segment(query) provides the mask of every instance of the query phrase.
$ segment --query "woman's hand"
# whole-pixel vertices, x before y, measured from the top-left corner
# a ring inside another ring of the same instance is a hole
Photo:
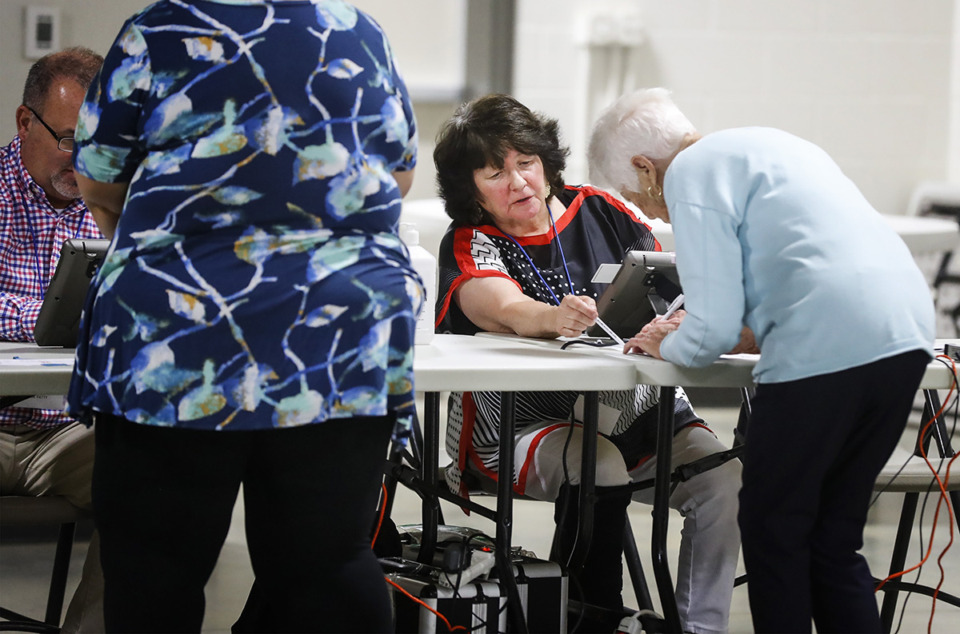
[[[598,316],[595,300],[588,296],[567,295],[563,297],[559,306],[555,307],[554,316],[555,322],[554,329],[560,336],[579,337],[584,331],[595,323]]]
[[[632,353],[644,353],[661,360],[660,347],[664,338],[679,327],[686,312],[680,309],[668,318],[657,317],[646,325],[640,332],[625,342],[623,351],[625,354]]]
[[[754,334],[750,328],[744,326],[741,331],[740,340],[738,343],[728,354],[760,354],[760,350],[756,342]]]
[[[554,338],[558,336],[577,337],[595,322],[598,315],[594,299],[584,296],[565,296],[559,306],[538,301],[524,294],[513,281],[497,276],[480,278],[473,278],[465,282],[455,291],[454,298],[466,317],[480,329],[490,332],[514,333],[522,336]]]

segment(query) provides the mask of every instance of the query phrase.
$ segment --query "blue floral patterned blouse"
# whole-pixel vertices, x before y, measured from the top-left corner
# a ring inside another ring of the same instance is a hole
[[[383,31],[368,15],[339,0],[282,1],[162,0],[137,13],[123,27],[81,109],[76,135],[75,169],[95,181],[130,183],[128,196],[109,254],[92,284],[69,399],[69,413],[89,424],[92,411],[113,414],[143,424],[199,429],[248,430],[319,423],[330,418],[398,414],[397,438],[406,434],[413,414],[413,332],[424,289],[396,232],[402,197],[391,172],[413,169],[418,141],[411,104]]]

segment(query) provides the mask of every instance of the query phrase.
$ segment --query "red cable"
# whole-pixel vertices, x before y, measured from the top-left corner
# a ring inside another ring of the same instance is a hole
[[[949,481],[950,468],[953,462],[960,454],[955,455],[948,463],[943,481],[927,456],[923,443],[920,443],[920,453],[936,481],[939,489],[938,501],[931,528],[929,544],[926,552],[919,563],[905,570],[890,575],[878,584],[874,591],[879,591],[887,582],[900,577],[923,566],[931,554],[941,506],[946,500],[950,524],[950,540],[938,558],[938,566],[941,572],[940,580],[934,591],[930,618],[928,622],[928,634],[932,629],[932,624],[935,612],[937,597],[945,578],[945,573],[942,567],[942,557],[952,545],[954,521],[952,508],[950,507],[946,488]],[[924,426],[921,433],[921,438],[925,437],[931,425],[938,420],[950,402],[952,396],[957,387],[956,376],[956,365],[953,359],[946,355],[937,355],[938,358],[944,358],[950,361],[954,378],[946,398],[940,408]]]
[[[459,625],[453,626],[446,617],[420,599],[414,596],[388,577],[384,576],[385,580],[403,594],[433,613],[445,624],[448,630],[452,632],[458,630],[467,631],[467,628]],[[382,490],[382,502],[380,508],[376,529],[372,541],[371,548],[375,543],[377,538],[384,518],[387,505],[388,492],[385,484],[381,484]]]
[[[946,503],[950,538],[937,560],[940,577],[932,596],[931,613],[928,623],[928,633],[932,631],[932,627],[938,595],[945,580],[945,573],[942,563],[943,557],[953,544],[954,518],[947,491],[949,481],[950,469],[957,456],[955,455],[947,464],[943,481],[939,476],[927,457],[926,452],[921,444],[921,453],[935,477],[940,489],[931,537],[931,547],[941,504]],[[950,360],[953,371],[957,372],[954,360],[946,355],[937,355]],[[949,403],[950,396],[956,383],[953,385],[945,403]],[[941,408],[941,412],[945,409],[946,405]]]
[[[453,626],[446,617],[420,599],[414,596],[395,582],[390,579],[385,577],[386,581],[402,593],[414,601],[427,609],[436,615],[440,619],[441,619],[448,629],[451,632],[459,630],[468,631],[466,627],[459,625]]]

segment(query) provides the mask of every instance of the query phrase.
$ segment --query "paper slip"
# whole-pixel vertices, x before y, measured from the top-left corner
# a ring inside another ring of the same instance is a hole
[[[621,264],[616,264],[604,263],[599,266],[595,274],[591,280],[592,283],[603,283],[607,284],[612,282],[617,273],[621,269]]]
[[[40,409],[50,409],[61,410],[65,409],[66,403],[66,395],[38,395],[16,403],[12,406],[23,408]]]
[[[73,367],[73,360],[69,358],[57,357],[50,357],[48,358],[34,358],[20,359],[0,358],[0,366],[40,367],[46,366],[55,367]]]

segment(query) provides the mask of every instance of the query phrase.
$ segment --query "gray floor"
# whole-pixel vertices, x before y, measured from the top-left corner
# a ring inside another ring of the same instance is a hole
[[[246,553],[241,518],[243,509],[237,506],[234,523],[215,572],[207,588],[208,607],[203,632],[227,632],[240,611],[252,578]],[[49,563],[52,559],[52,544],[26,542],[0,547],[0,603],[30,614],[42,614]],[[876,575],[886,570],[900,512],[901,494],[888,493],[879,497],[870,513],[863,551]],[[514,543],[544,558],[548,553],[553,521],[551,505],[520,500],[516,505]],[[932,600],[916,594],[906,602],[900,632],[915,633],[927,631],[932,609]],[[929,561],[923,568],[921,580],[936,586],[940,574],[936,560],[949,540],[949,525],[942,512]],[[697,410],[714,428],[725,443],[731,440],[737,410],[727,407],[701,408]],[[960,596],[960,543],[940,559],[945,577],[943,590]],[[945,634],[960,631],[960,609],[941,603],[936,606],[931,632]],[[419,497],[402,490],[398,494],[394,516],[398,524],[419,524]],[[742,587],[735,591],[730,627],[731,632],[751,632],[746,589]],[[631,518],[648,572],[651,567],[644,548],[650,533],[649,508],[634,504],[631,509]],[[443,510],[447,523],[480,528],[493,535],[494,530],[491,524],[482,518],[465,516],[458,508],[445,504]],[[72,593],[87,545],[80,541],[75,549],[70,586]],[[679,540],[679,515],[671,516],[672,537],[668,546],[674,558]],[[928,539],[936,501],[930,499],[922,524],[922,536]],[[919,537],[915,537],[908,561],[912,564],[920,560]],[[632,594],[628,591],[627,600],[632,602]]]

